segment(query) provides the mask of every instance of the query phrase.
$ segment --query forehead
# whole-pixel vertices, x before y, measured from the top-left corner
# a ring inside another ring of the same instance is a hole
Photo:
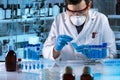
[[[81,1],[81,2],[75,5],[71,4],[67,4],[69,5],[67,7],[71,10],[81,10],[85,8],[87,6],[84,0]]]

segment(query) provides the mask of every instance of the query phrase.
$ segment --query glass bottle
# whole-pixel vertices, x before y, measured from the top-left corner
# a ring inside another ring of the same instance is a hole
[[[52,5],[53,4],[49,3],[48,14],[49,17],[53,16],[53,10]]]
[[[63,76],[63,80],[75,80],[75,76],[73,74],[72,68],[69,66],[67,66],[65,70],[65,72]]]
[[[16,13],[17,17],[17,18],[21,18],[21,13],[20,4],[17,4],[17,15]]]
[[[83,74],[80,76],[80,80],[93,80],[93,76],[91,74],[91,68],[89,66],[85,66],[83,70]]]
[[[44,5],[45,11],[45,16],[48,17],[49,16],[48,12],[49,14],[49,3],[45,3],[45,7]]]
[[[26,4],[25,11],[25,15],[28,15],[29,13],[29,4]]]
[[[6,5],[2,4],[3,12],[3,16],[2,14],[3,18],[4,20],[5,18],[5,9],[6,11],[5,6]]]
[[[63,4],[63,12],[67,11],[66,10],[66,7],[64,2]]]
[[[11,9],[12,11],[11,6],[10,4],[7,4],[7,6],[5,14],[5,19],[10,19],[11,17]]]
[[[17,16],[17,8],[18,8],[17,4],[14,4],[14,17],[16,20]]]
[[[5,15],[4,5],[2,3],[0,6],[0,19],[4,19]]]
[[[2,54],[5,59],[7,52],[8,54],[9,48],[9,40],[5,39],[4,41],[3,39],[2,50]]]
[[[15,13],[15,4],[11,4],[11,18],[14,19]]]
[[[53,16],[55,16],[59,14],[60,12],[60,10],[59,3],[55,3],[53,6]]]
[[[30,8],[30,15],[32,16],[34,13],[34,8],[33,4],[29,4]]]
[[[43,17],[45,16],[45,6],[44,8],[45,4],[43,3],[41,3],[40,10],[40,16]]]
[[[120,15],[120,0],[117,0],[116,9],[116,14],[119,15]]]
[[[60,13],[61,13],[65,11],[64,7],[65,9],[64,3],[60,3]]]
[[[16,54],[13,50],[9,50],[9,51],[6,56],[5,59],[6,72],[7,71],[16,71]]]

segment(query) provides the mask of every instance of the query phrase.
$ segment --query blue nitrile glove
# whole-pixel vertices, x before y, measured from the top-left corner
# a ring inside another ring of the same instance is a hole
[[[84,48],[84,45],[82,45],[78,46],[76,43],[72,43],[72,45],[75,49],[77,52],[83,52]]]
[[[65,35],[59,35],[57,39],[55,48],[57,51],[61,51],[64,46],[69,42],[73,40],[73,38],[69,36]]]

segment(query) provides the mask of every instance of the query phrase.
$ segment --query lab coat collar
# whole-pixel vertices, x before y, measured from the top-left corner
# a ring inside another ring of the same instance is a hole
[[[86,45],[87,40],[86,39],[85,32],[87,36],[89,34],[91,34],[87,31],[91,28],[93,28],[94,24],[93,26],[94,22],[94,21],[96,17],[94,12],[90,10],[88,14],[88,16],[83,28],[79,35],[77,37],[75,41],[78,42],[79,45],[83,45],[80,43],[85,43]]]
[[[89,16],[88,14],[89,18],[90,19],[95,19],[97,17],[95,15],[96,11],[89,10]]]
[[[65,18],[64,16],[65,20],[65,24],[69,24],[72,28],[73,27],[75,26],[70,22],[70,18],[68,14],[67,13],[66,11],[65,13]]]

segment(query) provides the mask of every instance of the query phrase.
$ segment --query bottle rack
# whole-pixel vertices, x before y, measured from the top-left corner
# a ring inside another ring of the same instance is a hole
[[[108,18],[111,19],[120,19],[120,15],[108,15]]]

